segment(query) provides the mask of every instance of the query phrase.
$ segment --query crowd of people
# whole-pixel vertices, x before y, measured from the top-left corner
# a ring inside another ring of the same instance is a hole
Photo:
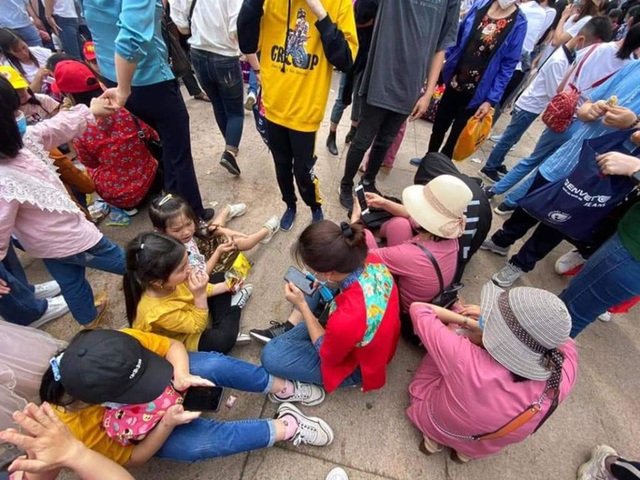
[[[0,440],[25,450],[4,460],[12,479],[50,480],[65,466],[87,479],[132,479],[123,467],[140,466],[155,457],[188,463],[273,446],[277,441],[323,447],[334,442],[332,426],[308,412],[346,386],[376,391],[387,384],[387,369],[402,341],[420,347],[424,356],[409,386],[408,417],[422,435],[419,450],[429,456],[450,448],[453,461],[463,463],[495,454],[535,433],[571,393],[577,381],[578,351],[574,338],[595,321],[631,308],[640,297],[640,0],[477,0],[473,1],[333,0],[239,0],[102,1],[98,0],[7,0],[0,13],[0,345],[28,345],[43,357],[31,361],[0,353],[0,365],[18,373],[18,392],[26,399],[13,415],[0,405]],[[193,98],[210,102],[225,146],[218,163],[232,176],[241,176],[244,109],[251,110],[271,154],[285,211],[249,234],[230,229],[227,223],[247,212],[246,203],[229,203],[218,212],[204,207],[192,156],[189,114],[179,87],[180,78]],[[310,210],[310,221],[295,241],[282,295],[293,306],[287,320],[245,333],[240,330],[241,315],[255,288],[240,271],[249,251],[292,229],[298,215],[297,193]],[[338,198],[350,221],[325,219],[316,162],[316,136],[324,117],[334,69],[340,71],[340,88],[332,113],[326,149],[338,156],[337,127],[346,108],[351,105],[349,134]],[[275,418],[220,421],[188,407],[190,396],[222,387],[264,395],[279,406]],[[380,192],[375,182],[381,167],[391,168],[408,123],[432,117],[433,125],[425,156],[410,161],[419,168],[398,199]],[[507,115],[511,117],[477,176],[461,173],[451,158],[469,122]],[[465,266],[480,249],[506,257],[512,245],[534,229],[520,249],[483,287],[476,305],[461,302]],[[599,445],[577,472],[578,480],[640,479],[640,464],[625,459],[609,446]],[[110,299],[94,292],[85,275],[87,267],[122,276],[124,306],[129,326],[116,331],[103,326]],[[575,247],[556,261],[555,272],[572,278],[563,292],[513,285],[564,240]],[[127,226],[133,215],[149,213],[148,228],[122,247],[103,234],[98,222]],[[70,313],[82,329],[66,346],[32,329]],[[505,158],[539,116],[546,125],[531,154],[507,170]],[[53,280],[35,286],[29,282],[16,250],[42,261]],[[233,357],[234,347],[256,341],[264,345],[259,366]],[[493,213],[510,217],[488,238]],[[13,391],[0,389],[0,400],[15,403]],[[336,468],[327,479],[346,480],[346,472]],[[245,93],[242,62],[249,71],[249,90]],[[492,212],[492,201],[509,192]]]

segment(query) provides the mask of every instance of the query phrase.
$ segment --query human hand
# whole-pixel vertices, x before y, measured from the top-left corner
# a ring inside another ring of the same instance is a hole
[[[217,252],[221,255],[226,253],[231,252],[237,249],[237,246],[233,240],[227,237],[228,241],[224,243],[220,244],[216,247],[216,252]]]
[[[369,192],[365,192],[365,198],[369,207],[372,208],[383,209],[386,204],[387,200],[382,196],[375,193]]]
[[[38,30],[38,33],[40,37],[43,42],[48,42],[52,41],[51,37],[47,31],[43,29],[44,30]]]
[[[636,130],[631,136],[631,140],[635,145],[640,146],[640,130]]]
[[[483,102],[478,108],[475,114],[474,113],[474,118],[478,119],[479,120],[483,119],[491,110],[492,108],[491,104],[488,102]]]
[[[254,72],[257,84],[260,89],[262,87],[261,74],[260,72]]]
[[[303,292],[291,282],[285,283],[284,292],[285,298],[288,302],[297,307],[300,308],[300,306],[306,303]]]
[[[464,305],[458,313],[463,316],[469,317],[473,318],[478,319],[481,315],[480,307],[477,305]]]
[[[52,409],[46,402],[40,407],[30,402],[22,412],[18,411],[13,414],[14,420],[19,424],[23,431],[19,434],[16,430],[10,429],[0,432],[0,440],[11,443],[28,452],[28,457],[22,457],[13,461],[8,470],[11,473],[18,471],[23,471],[35,474],[55,470],[68,465],[76,458],[81,455],[82,450],[86,448],[81,442],[74,437]]]
[[[10,293],[11,290],[5,280],[1,279],[0,280],[0,298],[2,298],[2,296],[7,294]]]
[[[173,381],[173,386],[177,391],[182,392],[186,390],[191,387],[213,387],[216,385],[209,380],[203,378],[199,376],[190,374],[180,376],[176,376]]]
[[[354,195],[353,199],[353,203],[352,212],[350,219],[351,223],[353,223],[357,221],[361,218],[362,210],[359,202],[357,198],[358,197]]]
[[[52,30],[56,35],[60,36],[61,30],[59,26],[57,24],[55,20],[52,15],[46,17],[47,21],[49,24]]]
[[[206,293],[206,289],[209,279],[205,272],[195,269],[191,271],[187,281],[189,289],[195,297]]]
[[[620,129],[630,128],[635,122],[638,117],[635,112],[625,107],[617,106],[607,106],[603,121],[604,125]]]
[[[92,114],[96,117],[106,117],[113,114],[114,110],[109,107],[108,101],[100,97],[91,99],[90,106],[90,110]]]
[[[172,428],[181,425],[187,424],[200,417],[203,412],[186,411],[182,404],[177,404],[168,408],[160,422]]]
[[[36,16],[32,17],[32,21],[33,23],[36,28],[37,29],[42,31],[45,30],[45,27],[43,23],[40,19],[39,17],[34,17]]]
[[[131,92],[124,91],[118,87],[114,88],[110,88],[104,91],[104,93],[98,98],[107,99],[109,102],[109,107],[116,110],[120,108],[124,107]]]
[[[35,77],[41,79],[51,74],[51,72],[47,69],[44,67],[40,67],[42,68],[39,68],[35,75]]]
[[[412,122],[420,118],[425,114],[429,107],[430,102],[434,91],[426,91],[417,101],[408,119],[409,122]]]
[[[618,152],[610,152],[597,156],[596,160],[602,172],[606,175],[614,175],[631,176],[636,172],[640,170],[640,159],[635,157]]]
[[[594,121],[600,118],[606,114],[608,108],[607,103],[603,100],[599,100],[599,101],[591,103],[581,116],[581,119],[588,122]]]

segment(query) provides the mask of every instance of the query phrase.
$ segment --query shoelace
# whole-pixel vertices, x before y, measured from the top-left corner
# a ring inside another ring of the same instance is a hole
[[[284,322],[271,321],[270,324],[273,326],[268,329],[274,334],[274,336],[282,335],[281,334],[285,333],[285,326]]]
[[[313,442],[317,439],[318,435],[316,428],[307,424],[303,423],[299,423],[298,429],[293,437],[293,445],[298,446],[302,443],[308,444]]]
[[[305,400],[311,397],[311,389],[310,385],[302,383],[295,381],[294,384],[295,389],[293,395],[287,400]]]
[[[508,263],[506,268],[505,271],[505,276],[510,277],[517,275],[520,273],[520,269],[519,269],[510,263]]]

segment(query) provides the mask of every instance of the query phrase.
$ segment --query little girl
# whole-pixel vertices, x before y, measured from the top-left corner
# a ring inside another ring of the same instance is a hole
[[[181,242],[164,234],[152,232],[141,234],[128,245],[126,253],[126,273],[123,279],[128,320],[133,328],[162,335],[183,342],[189,351],[214,351],[226,354],[239,341],[247,344],[250,340],[248,335],[238,335],[242,309],[252,292],[252,285],[241,286],[235,293],[226,286],[223,273],[217,273],[211,276],[212,284],[207,273],[196,267],[191,266],[187,250]],[[222,246],[218,249],[233,248],[231,243]]]
[[[224,272],[225,268],[220,267],[229,266],[228,258],[222,259],[224,253],[231,254],[234,250],[241,251],[249,250],[259,243],[267,244],[279,228],[279,221],[277,216],[272,216],[266,221],[258,232],[248,235],[226,228],[224,224],[233,218],[246,214],[247,206],[242,203],[226,206],[208,227],[209,232],[198,232],[200,236],[213,235],[216,245],[210,255],[207,261],[199,250],[208,247],[204,241],[199,246],[194,239],[197,221],[195,214],[187,202],[180,197],[172,194],[168,194],[152,201],[149,210],[150,219],[155,229],[183,243],[189,254],[189,261],[191,265],[205,271],[209,275],[213,272]],[[229,243],[223,243],[226,238]]]

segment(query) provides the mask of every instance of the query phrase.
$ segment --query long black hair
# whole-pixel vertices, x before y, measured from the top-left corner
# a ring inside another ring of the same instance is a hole
[[[19,43],[24,41],[17,33],[9,29],[4,28],[0,28],[0,50],[5,56],[16,70],[18,70],[24,77],[26,74],[21,63],[11,52]],[[37,59],[29,49],[29,56],[38,68],[42,67]]]
[[[15,120],[15,111],[19,109],[21,105],[20,99],[17,93],[9,81],[0,75],[0,158],[15,158],[23,147],[23,143],[22,138]]]
[[[629,59],[633,53],[636,49],[640,48],[640,24],[635,24],[630,28],[625,37],[621,46],[616,55],[616,57],[622,60]]]
[[[140,234],[126,246],[126,272],[123,278],[123,288],[125,295],[126,312],[128,321],[131,325],[135,319],[137,307],[143,292],[153,281],[165,281],[178,267],[182,261],[186,250],[183,244],[169,236],[156,232]]]

